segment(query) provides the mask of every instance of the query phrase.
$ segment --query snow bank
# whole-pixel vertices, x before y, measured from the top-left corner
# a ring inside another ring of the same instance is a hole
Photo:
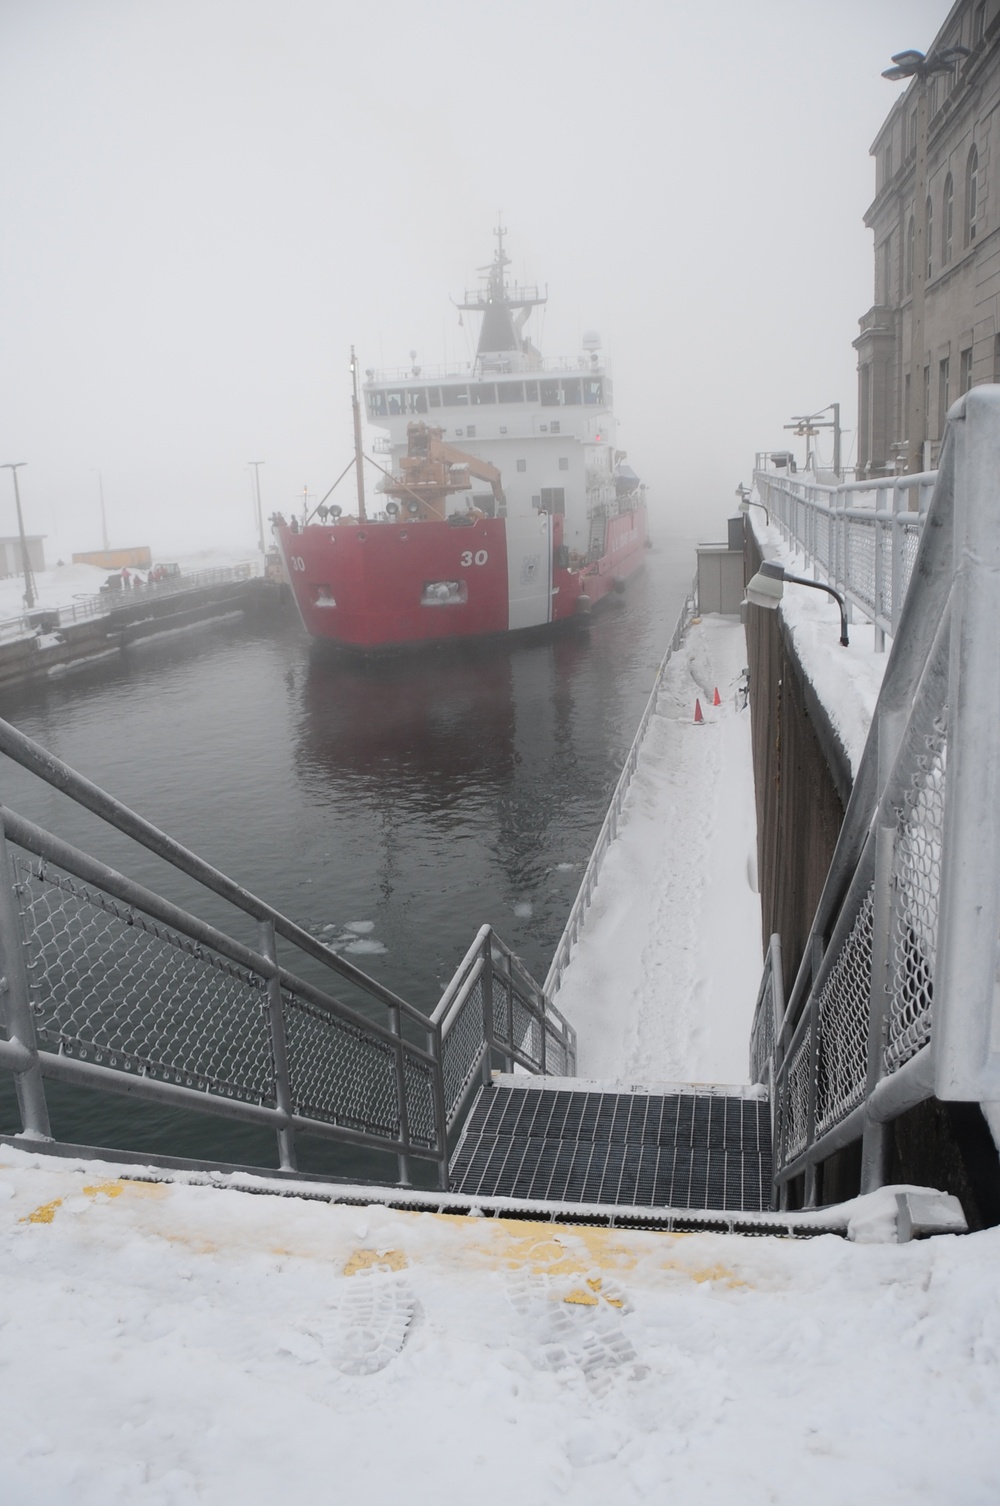
[[[675,1502],[688,1506],[841,1506],[841,1502],[984,1506],[1000,1496],[1000,1300],[996,1280],[1000,1231],[898,1246],[853,1245],[832,1235],[809,1241],[629,1232],[343,1207],[203,1187],[119,1181],[111,1168],[82,1167],[5,1148],[0,1151],[0,1309],[6,1382],[0,1425],[0,1497],[7,1506],[262,1506],[287,1499],[437,1502],[473,1499],[485,1506]]]
[[[610,1079],[745,1082],[748,1074],[748,1037],[762,969],[760,905],[755,889],[756,827],[748,710],[737,711],[736,684],[746,663],[745,637],[739,621],[708,615],[691,629],[669,665],[628,796],[618,838],[608,850],[580,940],[564,975],[556,1002],[578,1030],[578,1069],[582,1075]],[[705,724],[694,724],[695,698],[700,701]],[[722,705],[711,705],[717,687]]]
[[[795,650],[846,752],[853,777],[857,775],[885,671],[888,651],[876,654],[874,644],[875,629],[863,620],[849,625],[849,647],[839,645],[839,610],[835,601],[825,593],[791,585],[786,587],[778,609],[789,631]],[[749,515],[763,557],[781,564],[792,573],[811,577],[811,568],[803,555],[792,550],[776,524],[767,524],[759,509],[752,509]]]

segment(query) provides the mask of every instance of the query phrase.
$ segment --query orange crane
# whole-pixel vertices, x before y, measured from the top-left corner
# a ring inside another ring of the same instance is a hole
[[[407,430],[408,453],[400,461],[401,477],[394,478],[383,487],[385,495],[399,500],[411,517],[426,520],[445,521],[446,497],[456,492],[470,490],[473,476],[490,484],[499,512],[505,504],[500,472],[495,466],[443,442],[443,430],[420,423],[409,423]]]

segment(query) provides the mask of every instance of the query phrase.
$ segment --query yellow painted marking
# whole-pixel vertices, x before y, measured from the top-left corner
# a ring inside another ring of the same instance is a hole
[[[362,1249],[354,1251],[345,1264],[343,1275],[350,1276],[362,1271],[374,1269],[386,1269],[397,1271],[405,1269],[408,1263],[405,1253],[400,1248],[381,1251],[373,1249]]]
[[[83,1191],[85,1195],[93,1198],[102,1195],[112,1198],[120,1196],[124,1189],[123,1184],[119,1181],[109,1181],[98,1184],[83,1187]]]
[[[599,1306],[599,1299],[592,1291],[588,1291],[581,1288],[575,1288],[562,1298],[563,1302],[567,1304],[594,1307]]]
[[[706,1267],[690,1266],[677,1262],[666,1262],[661,1268],[668,1271],[673,1271],[699,1284],[710,1282],[720,1282],[731,1288],[745,1288],[749,1284],[741,1279],[731,1270],[724,1266],[718,1264]]]
[[[60,1197],[51,1202],[41,1205],[20,1220],[20,1223],[49,1224],[53,1222],[56,1210],[61,1206],[63,1201]]]

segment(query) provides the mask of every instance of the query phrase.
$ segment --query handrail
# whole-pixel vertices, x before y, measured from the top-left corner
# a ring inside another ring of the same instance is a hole
[[[431,1024],[428,1016],[358,969],[277,910],[113,797],[9,723],[0,718],[0,751],[172,865],[256,920],[273,922],[277,934],[351,983],[376,996],[384,1004],[397,1008],[425,1029]]]
[[[617,835],[617,824],[622,812],[626,795],[638,765],[639,751],[657,704],[662,683],[670,659],[680,644],[694,611],[697,587],[696,577],[685,600],[667,648],[655,674],[652,688],[589,859],[543,985],[543,992],[552,999],[557,993],[579,934],[584,914],[589,907],[606,852]]]
[[[803,553],[817,576],[822,576],[874,625],[876,651],[883,651],[886,636],[895,636],[919,537],[922,531],[937,473],[929,472],[874,478],[832,486],[757,468],[753,476],[762,504],[795,549]],[[873,498],[872,505],[859,505],[864,498]],[[879,505],[888,493],[891,506]]]
[[[773,1082],[775,1181],[783,1206],[800,1175],[807,1206],[818,1198],[818,1169],[831,1154],[861,1139],[863,1192],[883,1184],[889,1170],[889,1122],[929,1096],[986,1103],[1000,1097],[1000,1048],[991,1032],[1000,923],[1000,668],[996,651],[996,624],[1000,617],[1000,519],[995,504],[996,475],[1000,472],[1000,387],[976,387],[953,406],[906,596],[896,604],[894,638],[871,728],[805,950],[765,1068],[757,1058],[757,1075]],[[925,475],[838,488],[839,493],[927,484]],[[761,1039],[762,986],[753,1040]]]

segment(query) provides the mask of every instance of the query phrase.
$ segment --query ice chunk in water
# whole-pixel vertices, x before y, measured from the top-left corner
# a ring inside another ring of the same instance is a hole
[[[517,901],[513,907],[513,911],[514,915],[520,918],[531,918],[533,911],[533,906],[531,902],[527,900]]]
[[[375,923],[372,921],[353,921],[345,923],[345,930],[352,932],[357,935],[366,935],[371,933],[375,928]]]

